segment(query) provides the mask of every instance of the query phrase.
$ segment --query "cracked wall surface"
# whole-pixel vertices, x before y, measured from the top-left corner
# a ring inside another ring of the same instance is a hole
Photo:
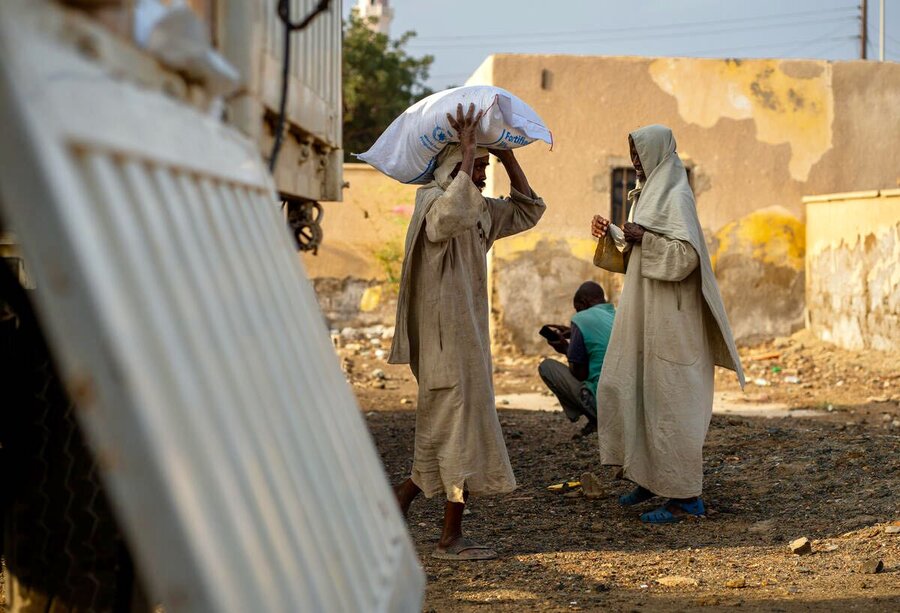
[[[900,351],[900,189],[850,194],[838,194],[806,199],[808,227],[807,275],[806,290],[807,322],[810,329],[822,339],[853,350],[872,349],[887,351]]]
[[[572,316],[571,295],[584,279],[598,280],[616,300],[623,278],[592,267],[591,215],[610,215],[611,169],[630,166],[626,133],[643,125],[660,122],[673,128],[681,156],[690,168],[700,217],[734,331],[741,342],[790,333],[802,324],[806,283],[803,196],[900,186],[900,64],[888,62],[602,57],[547,55],[497,55],[488,57],[469,82],[498,85],[520,96],[537,111],[553,131],[554,150],[539,142],[515,152],[536,192],[546,199],[548,210],[535,230],[497,242],[491,255],[490,276],[494,338],[532,353],[546,347],[536,332],[544,322],[564,323]],[[330,320],[393,323],[393,291],[416,187],[399,184],[365,165],[347,164],[344,203],[325,203],[325,240],[318,256],[302,258],[318,287],[327,290]],[[505,174],[494,159],[489,170],[486,194],[497,196],[510,192]]]
[[[900,134],[900,65],[891,63],[790,60],[740,60],[532,55],[492,55],[469,83],[489,83],[505,88],[526,100],[554,131],[553,152],[539,143],[516,152],[533,186],[549,205],[541,224],[515,241],[499,241],[494,249],[493,280],[495,325],[519,348],[533,353],[543,346],[535,331],[542,324],[571,314],[570,292],[588,278],[599,280],[615,298],[622,278],[585,265],[592,244],[588,224],[593,214],[610,215],[611,170],[630,165],[626,133],[643,125],[659,122],[673,128],[679,153],[691,170],[699,214],[734,331],[740,343],[789,334],[804,324],[805,257],[803,196],[814,194],[898,186],[900,139],[887,136]],[[487,194],[508,194],[508,182],[500,167],[490,167]],[[516,297],[524,284],[535,297]]]

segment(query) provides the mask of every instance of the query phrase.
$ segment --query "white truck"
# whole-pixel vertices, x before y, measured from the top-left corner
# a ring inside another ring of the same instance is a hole
[[[310,285],[298,263],[293,232],[315,247],[315,202],[340,196],[340,4],[309,0],[190,0],[200,22],[155,4],[156,14],[174,16],[163,47],[134,43],[145,0],[3,0],[0,4],[0,219],[5,238],[0,244],[7,266],[0,267],[0,385],[0,460],[3,528],[0,606],[9,611],[419,611],[425,580],[374,447],[336,357]],[[214,81],[222,56],[239,71],[242,87],[223,95]],[[282,114],[282,37],[291,22],[296,27]],[[273,176],[268,167],[276,134],[284,136]],[[201,30],[213,45],[196,45]],[[297,224],[288,232],[284,210]]]

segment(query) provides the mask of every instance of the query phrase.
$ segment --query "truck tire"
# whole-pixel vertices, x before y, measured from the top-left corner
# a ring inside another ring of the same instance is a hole
[[[5,364],[0,387],[8,400],[0,417],[0,469],[5,477],[2,491],[3,539],[3,578],[0,596],[3,611],[18,612],[133,611],[135,581],[131,560],[101,484],[98,469],[75,418],[75,412],[56,371],[27,293],[3,264],[0,329],[0,364]]]

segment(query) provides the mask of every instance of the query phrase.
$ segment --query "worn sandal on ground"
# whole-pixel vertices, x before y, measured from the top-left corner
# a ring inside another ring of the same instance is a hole
[[[641,515],[641,521],[645,523],[659,524],[678,523],[687,516],[695,516],[699,517],[705,515],[705,508],[702,499],[698,498],[696,501],[689,503],[681,503],[670,501],[666,505],[655,510]],[[673,506],[680,513],[674,513],[668,509]]]
[[[433,558],[451,561],[478,561],[495,559],[498,555],[495,551],[486,546],[481,545],[468,538],[462,537],[455,541],[452,545],[444,549],[436,548],[431,554]]]
[[[655,494],[648,490],[640,486],[639,486],[630,492],[624,495],[620,496],[618,500],[620,505],[625,506],[631,506],[642,503],[655,497]]]

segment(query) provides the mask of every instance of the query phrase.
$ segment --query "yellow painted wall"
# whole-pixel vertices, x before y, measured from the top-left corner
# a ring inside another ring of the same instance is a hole
[[[468,83],[499,85],[526,100],[553,130],[554,150],[539,142],[517,152],[535,190],[545,198],[549,209],[537,228],[521,237],[499,242],[494,249],[495,311],[500,319],[498,329],[512,328],[535,349],[540,345],[530,332],[541,319],[561,319],[569,308],[566,297],[589,274],[616,293],[619,281],[580,266],[590,249],[589,219],[594,214],[610,215],[611,170],[629,164],[627,132],[654,122],[673,128],[679,153],[691,169],[698,209],[736,335],[742,339],[789,334],[803,325],[804,277],[804,212],[801,200],[805,194],[899,185],[900,138],[889,138],[887,134],[900,134],[900,63],[613,57],[583,57],[555,55],[498,55],[490,57]],[[532,250],[538,244],[556,264],[544,266],[556,277],[542,281],[526,278],[524,258],[533,266],[542,256]],[[502,195],[510,188],[501,167],[492,164],[486,194]],[[523,307],[514,287],[534,284],[548,298]]]
[[[626,133],[649,123],[664,123],[674,130],[680,155],[690,167],[700,216],[734,328],[739,338],[788,334],[803,324],[804,276],[803,195],[900,186],[900,135],[900,64],[889,62],[833,62],[802,60],[736,60],[545,55],[496,55],[488,57],[467,83],[503,86],[529,103],[553,130],[554,149],[540,142],[516,151],[532,185],[548,204],[548,211],[535,230],[497,243],[492,254],[491,286],[498,335],[527,351],[541,346],[534,327],[543,322],[568,320],[572,293],[587,277],[600,281],[615,300],[621,279],[591,267],[590,216],[610,213],[611,169],[630,165]],[[414,200],[415,186],[403,186],[365,165],[345,164],[344,203],[326,203],[325,240],[318,256],[303,256],[310,275],[316,279],[357,279],[384,282],[398,273],[405,229]],[[507,195],[510,184],[495,159],[489,169],[486,195]],[[391,298],[390,291],[368,290],[351,294],[373,314]]]
[[[894,351],[900,350],[900,189],[824,195],[804,198],[807,212],[806,292],[807,320],[810,329],[821,338],[851,349],[871,348]]]
[[[402,184],[384,175],[367,164],[344,164],[344,179],[349,185],[343,190],[343,202],[324,203],[323,242],[317,255],[303,254],[302,259],[309,275],[314,278],[328,277],[337,278],[353,277],[363,279],[389,281],[399,274],[406,228],[414,206],[417,186]]]
[[[805,60],[730,60],[678,58],[600,57],[554,55],[495,55],[467,83],[488,83],[508,89],[528,102],[551,128],[554,138],[553,152],[541,142],[522,149],[520,159],[537,191],[543,195],[550,206],[540,231],[567,238],[585,238],[592,213],[610,213],[610,168],[628,164],[627,132],[651,123],[663,123],[673,128],[680,155],[692,168],[700,218],[704,227],[715,231],[757,209],[780,206],[802,220],[801,198],[808,194],[897,186],[900,179],[900,139],[887,136],[900,134],[900,64],[889,62],[832,62]],[[508,192],[506,177],[496,175],[488,188],[495,195]],[[550,81],[549,89],[542,88],[542,81]]]

